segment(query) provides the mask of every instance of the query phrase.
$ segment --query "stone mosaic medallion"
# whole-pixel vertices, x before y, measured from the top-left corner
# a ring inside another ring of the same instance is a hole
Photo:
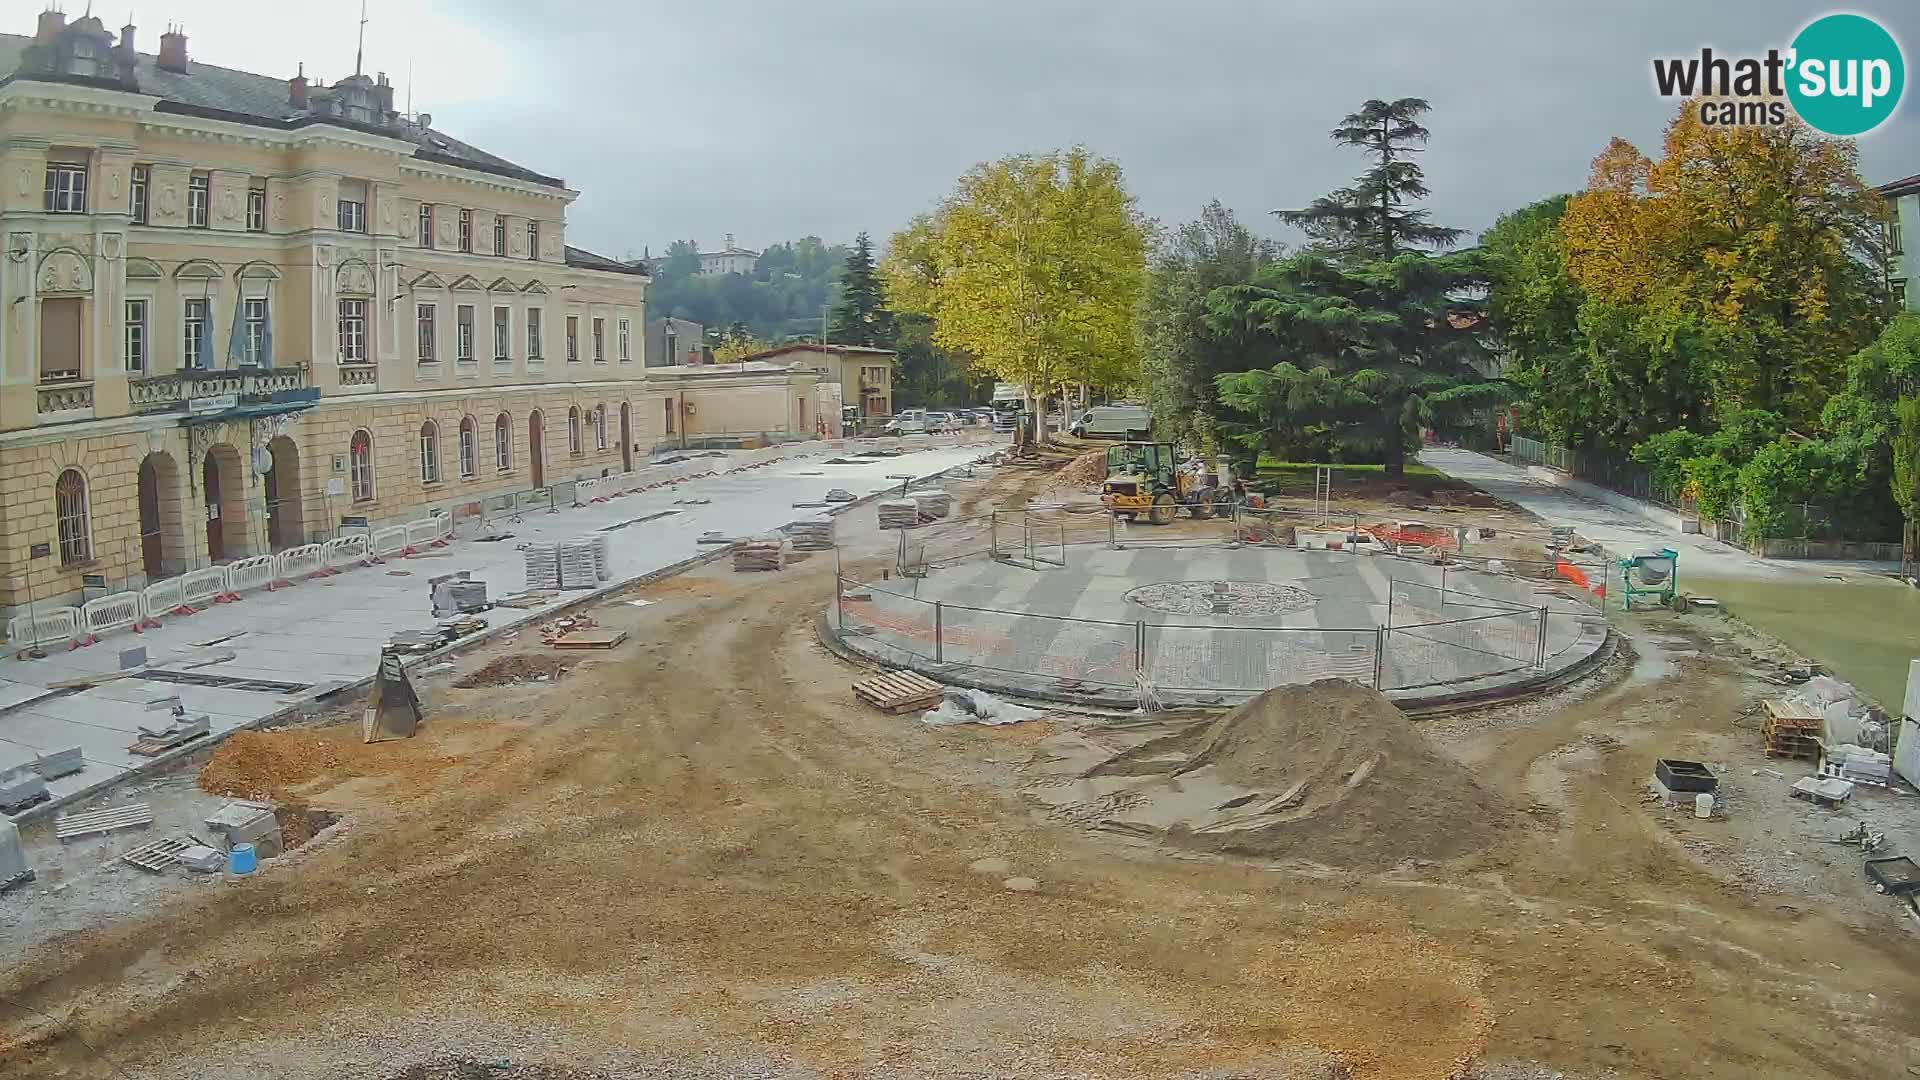
[[[1125,599],[1148,609],[1172,614],[1262,616],[1279,615],[1304,610],[1316,605],[1318,597],[1295,586],[1260,582],[1208,581],[1154,583],[1136,588],[1126,594]]]

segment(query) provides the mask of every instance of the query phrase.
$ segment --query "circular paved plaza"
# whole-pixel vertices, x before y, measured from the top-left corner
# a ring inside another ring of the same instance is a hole
[[[1065,565],[1019,564],[976,558],[932,570],[927,577],[845,585],[853,597],[828,608],[826,624],[843,648],[872,660],[914,668],[944,681],[1032,697],[1113,705],[1137,700],[1137,678],[1143,678],[1170,704],[1212,704],[1239,700],[1275,686],[1337,677],[1377,687],[1405,706],[1503,695],[1568,677],[1596,655],[1606,640],[1605,622],[1591,605],[1542,582],[1382,555],[1218,545],[1111,549],[1103,545],[1070,545],[1061,552]]]

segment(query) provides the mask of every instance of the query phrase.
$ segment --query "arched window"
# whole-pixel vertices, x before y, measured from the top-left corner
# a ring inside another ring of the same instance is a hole
[[[596,450],[605,451],[608,445],[607,440],[606,407],[603,402],[595,406],[593,417],[593,423],[595,435]]]
[[[460,475],[464,478],[474,477],[477,470],[476,424],[471,416],[464,416],[460,422],[458,434],[459,445],[458,449]]]
[[[504,411],[497,415],[495,426],[495,440],[496,468],[501,471],[509,471],[512,466],[512,432],[510,415]]]
[[[428,484],[438,482],[440,478],[437,447],[438,438],[437,425],[431,420],[427,420],[422,424],[419,433],[420,471],[422,483]]]
[[[570,453],[577,455],[583,453],[581,411],[577,405],[569,408],[568,418],[569,446]]]
[[[85,478],[78,469],[67,469],[58,476],[55,487],[56,509],[56,524],[62,566],[75,566],[91,561],[91,531]]]
[[[354,501],[368,501],[374,499],[374,473],[370,433],[363,428],[353,433],[350,444],[350,479]]]

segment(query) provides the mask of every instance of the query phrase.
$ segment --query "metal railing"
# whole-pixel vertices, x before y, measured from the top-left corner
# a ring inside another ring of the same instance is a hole
[[[1389,578],[1385,603],[1367,602],[1374,626],[1221,625],[1207,622],[1121,621],[996,608],[919,596],[926,574],[971,558],[1017,563],[1036,552],[1058,552],[1057,566],[1066,566],[1075,547],[1100,546],[1100,530],[1114,528],[1111,516],[1001,511],[949,522],[919,539],[902,534],[902,550],[918,553],[897,581],[865,582],[836,569],[833,626],[841,638],[857,637],[898,660],[1054,679],[1087,686],[1127,688],[1143,681],[1170,691],[1256,693],[1278,686],[1336,677],[1387,691],[1434,687],[1507,674],[1537,672],[1581,640],[1594,614],[1552,609],[1492,594],[1489,571],[1386,557]],[[1543,562],[1505,566],[1531,577],[1564,576],[1563,563]],[[1605,581],[1605,563],[1593,563],[1575,572]]]

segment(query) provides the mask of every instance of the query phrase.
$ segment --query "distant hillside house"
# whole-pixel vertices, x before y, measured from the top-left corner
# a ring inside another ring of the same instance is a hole
[[[738,247],[735,242],[734,234],[726,233],[723,250],[698,253],[699,267],[698,276],[712,276],[733,273],[751,273],[755,268],[761,253]]]

